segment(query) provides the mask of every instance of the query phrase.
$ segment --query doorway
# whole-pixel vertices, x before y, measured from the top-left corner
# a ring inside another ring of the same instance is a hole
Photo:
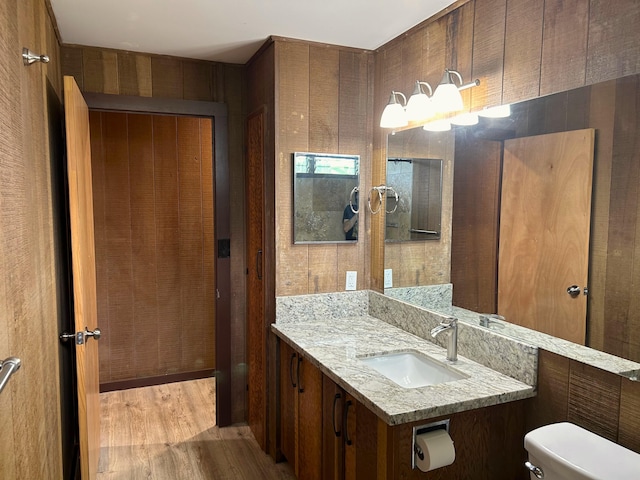
[[[176,122],[180,119],[188,117],[197,118],[200,124],[204,118],[210,121],[210,136],[208,142],[211,147],[212,164],[207,174],[212,180],[210,194],[212,205],[208,219],[213,233],[211,239],[213,245],[209,259],[214,271],[211,286],[212,297],[208,308],[214,308],[215,319],[213,355],[216,381],[216,412],[217,424],[222,427],[231,424],[231,368],[230,295],[229,280],[230,276],[229,239],[230,228],[229,221],[229,177],[227,127],[227,105],[219,103],[122,96],[90,93],[85,92],[84,96],[91,112],[111,112],[133,114],[144,114],[176,117]],[[148,385],[190,377],[178,372],[179,378],[171,378],[171,374],[154,377],[146,377],[140,382],[134,381],[127,386]],[[147,333],[144,329],[131,332],[136,337],[142,337]],[[107,205],[104,207],[112,212],[118,212],[114,205]],[[197,370],[191,378],[201,377],[202,370]],[[162,347],[158,346],[159,356],[163,355]],[[184,158],[191,158],[189,151]],[[183,218],[188,220],[191,216],[187,215]],[[184,193],[189,195],[189,188]],[[133,181],[138,182],[137,175]],[[132,177],[128,177],[131,185]]]
[[[210,376],[215,370],[215,301],[213,153],[212,118],[141,113],[90,111],[96,252],[98,316],[103,333],[100,343],[100,382],[102,391]]]

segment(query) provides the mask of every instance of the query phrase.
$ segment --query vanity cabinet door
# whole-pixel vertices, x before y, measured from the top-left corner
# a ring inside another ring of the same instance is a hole
[[[322,375],[319,369],[315,367],[305,359],[299,356],[298,361],[299,374],[298,389],[298,435],[297,439],[298,457],[296,474],[298,479],[310,480],[321,479],[322,469]]]
[[[323,466],[322,475],[323,480],[344,480],[344,433],[343,418],[345,391],[326,376],[323,375],[323,404],[322,413],[323,423],[322,430],[323,434],[322,455]]]
[[[356,461],[357,457],[356,453],[357,447],[357,417],[358,403],[350,394],[345,394],[343,418],[344,438],[344,476],[345,480],[356,480],[357,476],[357,465]]]
[[[297,395],[297,355],[290,346],[280,340],[280,408],[281,452],[296,472],[296,451]]]
[[[384,480],[391,477],[387,475],[387,466],[390,458],[387,449],[381,447],[388,446],[385,437],[388,426],[376,416],[376,414],[354,399],[347,396],[347,402],[352,401],[353,405],[349,408],[347,419],[348,434],[352,441],[352,446],[347,446],[345,453],[346,474],[347,479],[359,479]]]
[[[279,340],[280,361],[280,451],[292,467],[298,479],[313,480],[321,478],[322,468],[322,376],[321,372],[287,344]]]
[[[386,459],[378,458],[379,454],[377,442],[380,421],[376,415],[324,375],[323,382],[323,480],[351,480],[356,479],[381,480],[386,478]]]

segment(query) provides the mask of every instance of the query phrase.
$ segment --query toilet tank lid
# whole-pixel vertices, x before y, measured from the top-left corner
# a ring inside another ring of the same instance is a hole
[[[524,441],[525,449],[543,464],[538,466],[544,470],[544,464],[553,467],[567,468],[572,471],[581,473],[585,478],[602,479],[606,478],[619,479],[640,479],[640,454],[634,452],[569,422],[562,422],[541,427],[526,434]]]

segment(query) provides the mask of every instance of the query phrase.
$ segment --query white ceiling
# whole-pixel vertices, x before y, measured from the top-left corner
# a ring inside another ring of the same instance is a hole
[[[58,25],[63,43],[102,47],[224,62],[244,64],[271,35],[373,50],[377,48],[451,4],[456,0],[50,0]]]

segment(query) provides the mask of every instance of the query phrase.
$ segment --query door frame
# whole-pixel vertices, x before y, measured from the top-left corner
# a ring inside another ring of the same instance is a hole
[[[230,241],[230,206],[228,144],[228,111],[225,103],[117,95],[83,92],[85,100],[90,110],[111,111],[138,113],[195,116],[212,118],[215,203],[214,224],[215,233],[214,254],[216,261],[216,270],[215,285],[217,296],[215,324],[216,362],[216,424],[221,427],[232,424],[231,351],[231,309],[230,272],[231,266],[229,245]]]

